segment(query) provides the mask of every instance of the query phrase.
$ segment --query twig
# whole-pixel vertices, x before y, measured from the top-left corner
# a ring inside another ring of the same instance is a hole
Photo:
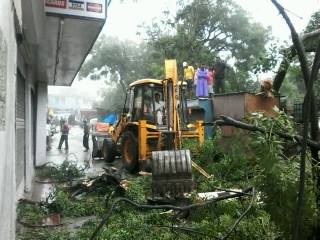
[[[193,167],[200,173],[205,177],[208,179],[210,179],[214,176],[213,175],[209,175],[205,170],[193,161],[191,161],[192,163],[192,167]]]
[[[302,17],[290,10],[286,8],[284,8],[285,10],[298,18],[302,20],[303,20],[303,17]]]
[[[17,222],[26,227],[31,228],[51,228],[63,226],[63,224],[62,223],[58,224],[46,225],[30,224],[22,221],[18,219]]]
[[[217,190],[233,193],[243,193],[245,195],[252,196],[252,193],[246,193],[234,190],[221,188],[217,187],[213,187]]]
[[[228,238],[232,232],[236,227],[249,211],[251,208],[253,204],[255,197],[255,191],[253,187],[252,192],[252,196],[251,201],[248,207],[241,215],[232,226],[227,233],[221,240],[224,240]]]

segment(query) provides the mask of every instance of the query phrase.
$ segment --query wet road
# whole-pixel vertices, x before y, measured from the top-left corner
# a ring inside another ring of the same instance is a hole
[[[83,129],[78,126],[71,126],[69,133],[68,140],[69,149],[65,151],[65,143],[63,143],[61,150],[58,149],[58,145],[60,140],[60,132],[56,133],[52,138],[51,143],[51,148],[47,153],[47,160],[48,162],[52,162],[58,164],[62,163],[67,157],[70,160],[78,162],[80,164],[84,164],[90,161],[91,159],[91,151],[85,152],[84,153],[85,148],[83,148],[82,140],[83,136]],[[92,147],[91,136],[89,142],[90,149],[92,149]]]
[[[47,162],[53,163],[59,165],[65,160],[76,162],[80,167],[87,167],[86,174],[88,176],[93,176],[105,171],[102,168],[111,164],[106,164],[103,159],[92,159],[91,155],[92,143],[91,135],[89,138],[89,144],[90,150],[87,152],[83,151],[85,150],[82,143],[83,139],[83,129],[78,126],[72,126],[70,130],[68,140],[69,148],[67,151],[65,148],[65,144],[63,144],[61,150],[58,149],[58,145],[60,140],[60,132],[54,134],[51,140],[51,149],[47,151]],[[52,189],[53,184],[48,184],[40,183],[34,180],[32,192],[31,191],[30,196],[31,200],[35,201],[39,201],[44,200],[48,195]],[[118,168],[122,167],[120,159],[116,159],[112,164],[114,166]]]

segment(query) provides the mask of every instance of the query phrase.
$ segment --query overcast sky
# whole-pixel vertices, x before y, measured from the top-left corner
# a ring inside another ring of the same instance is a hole
[[[174,14],[176,11],[176,0],[124,0],[121,4],[121,0],[112,0],[108,12],[108,17],[106,23],[102,32],[110,36],[117,36],[121,38],[125,38],[135,40],[139,40],[139,38],[136,34],[137,30],[136,26],[143,22],[149,22],[154,18],[160,17],[164,10],[168,10]],[[251,15],[253,19],[261,23],[265,26],[271,26],[273,30],[274,35],[283,40],[288,39],[290,33],[288,28],[284,21],[270,0],[233,0],[237,3]],[[320,9],[320,0],[279,0],[279,3],[283,5],[288,11],[288,14],[295,26],[298,32],[303,30],[307,23],[312,13]]]
[[[122,39],[130,39],[136,41],[142,40],[136,35],[138,25],[144,22],[151,22],[153,18],[159,18],[164,10],[169,10],[173,15],[176,11],[176,0],[125,0],[121,2],[120,0],[112,0],[108,10],[108,14],[106,22],[101,34],[105,34],[108,36],[116,36]],[[290,32],[284,20],[273,5],[270,0],[233,0],[247,11],[255,21],[261,22],[265,26],[272,26],[273,35],[281,41],[290,40]],[[278,0],[288,11],[288,14],[298,32],[301,32],[305,27],[312,13],[320,9],[320,0]],[[80,83],[76,78],[72,86],[78,91],[82,91],[93,97],[97,95],[97,91],[102,89],[105,85],[102,81],[97,81],[93,82],[89,80],[82,80]],[[56,87],[49,89],[49,93],[59,91]]]

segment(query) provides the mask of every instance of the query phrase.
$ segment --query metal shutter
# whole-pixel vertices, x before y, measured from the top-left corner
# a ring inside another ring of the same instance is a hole
[[[15,165],[16,169],[15,171],[16,173],[16,186],[18,187],[24,179],[25,177],[25,171],[26,165],[25,160],[26,162],[25,156],[26,158],[25,149],[25,80],[18,70],[17,78],[16,99],[16,139],[15,137],[16,161]]]

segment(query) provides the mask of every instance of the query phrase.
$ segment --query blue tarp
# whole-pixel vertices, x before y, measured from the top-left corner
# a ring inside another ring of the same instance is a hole
[[[106,123],[110,123],[108,124],[113,125],[117,120],[117,115],[115,114],[108,114],[102,117],[102,122]]]

